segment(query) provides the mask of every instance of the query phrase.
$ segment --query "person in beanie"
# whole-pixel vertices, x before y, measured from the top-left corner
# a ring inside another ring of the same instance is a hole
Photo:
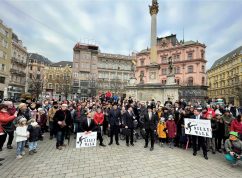
[[[27,121],[31,119],[31,114],[29,109],[28,108],[26,103],[20,103],[18,107],[18,118],[20,118],[24,117],[28,120]]]
[[[161,118],[157,126],[157,134],[159,139],[160,145],[160,146],[164,146],[163,145],[166,141],[166,129],[167,131],[165,119],[166,118],[162,117]]]
[[[44,133],[46,129],[47,116],[45,110],[42,108],[38,108],[38,112],[36,117],[38,118],[36,120],[39,125],[41,129],[42,133]]]
[[[2,124],[2,126],[4,129],[4,130],[8,136],[7,149],[13,149],[12,144],[12,142],[14,138],[14,132],[15,128],[12,120],[11,122],[9,122],[6,124]],[[12,101],[5,101],[3,104],[7,105],[8,109],[7,110],[8,112],[11,116],[15,114],[16,110],[16,108],[14,106]]]
[[[19,119],[17,128],[16,129],[16,140],[17,144],[16,159],[21,159],[25,154],[24,149],[25,143],[27,140],[29,136],[29,132],[27,130],[27,119],[23,117]]]
[[[228,134],[230,134],[229,139],[228,138],[225,142],[225,148],[226,152],[225,159],[231,164],[235,166],[236,165],[238,160],[242,160],[242,143],[238,138],[238,133],[233,131],[232,131]]]
[[[154,147],[154,138],[156,130],[157,122],[156,123],[157,119],[156,116],[152,111],[152,107],[150,106],[148,106],[148,113],[145,115],[144,120],[144,127],[146,132],[145,139],[145,144],[144,148],[147,148],[148,146],[148,141],[150,136],[151,143],[151,146],[150,151],[153,151]]]
[[[169,147],[172,148],[174,147],[174,140],[176,136],[176,125],[174,119],[172,115],[169,115],[168,120],[167,119],[166,124],[167,130],[166,130],[169,141]]]
[[[55,101],[53,102],[53,106],[49,109],[47,118],[47,122],[49,122],[50,137],[50,141],[51,140],[53,139],[54,131],[53,123],[54,121],[53,119],[55,114],[58,109],[58,103],[59,102]]]
[[[102,112],[101,108],[99,107],[98,106],[97,111],[94,115],[94,123],[96,124],[97,128],[97,138],[98,138],[100,142],[100,146],[105,146],[103,147],[107,146],[103,144],[103,140],[102,136],[103,130],[104,114]]]
[[[73,117],[74,131],[75,135],[74,138],[76,138],[76,134],[79,132],[81,132],[82,128],[81,130],[82,121],[86,118],[87,112],[86,108],[85,110],[85,105],[83,104],[79,105],[78,105],[77,109],[74,112]]]
[[[41,129],[39,125],[38,124],[35,119],[32,119],[28,121],[29,124],[27,130],[29,133],[29,154],[32,155],[35,153],[37,153],[37,142],[42,135]]]
[[[56,148],[60,150],[62,150],[62,146],[63,147],[67,146],[64,143],[65,134],[71,126],[72,122],[71,118],[71,114],[69,110],[67,110],[68,105],[66,104],[62,104],[61,107],[61,109],[57,111],[56,112],[53,119],[54,121],[54,129],[56,133],[57,142],[56,143]]]

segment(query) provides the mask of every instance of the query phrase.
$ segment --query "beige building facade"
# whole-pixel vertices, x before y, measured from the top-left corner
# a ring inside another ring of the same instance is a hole
[[[27,91],[32,94],[32,97],[37,99],[41,96],[43,92],[44,80],[44,73],[45,67],[50,66],[52,63],[49,59],[43,56],[36,53],[28,53],[28,70],[27,83],[28,83],[27,87]]]
[[[11,54],[12,52],[11,62],[10,75],[10,79],[8,87],[8,98],[10,98],[16,100],[20,99],[21,94],[25,92],[26,90],[27,80],[26,82],[27,70],[27,65],[28,63],[27,58],[28,52],[27,54],[27,49],[24,45],[23,47],[23,42],[20,40],[19,40],[17,35],[13,33],[12,36],[12,47]]]
[[[12,33],[12,29],[3,24],[3,22],[0,18],[0,99],[7,98],[8,96],[8,88],[10,72],[11,58],[11,51]]]
[[[49,66],[45,67],[44,72],[44,97],[46,98],[58,100],[63,100],[70,99],[72,95],[72,62],[66,61],[59,61],[61,62],[54,63]]]
[[[236,49],[225,55],[219,59],[215,61],[211,68],[207,71],[208,85],[209,86],[208,91],[208,97],[211,98],[220,98],[224,99],[226,103],[232,103],[237,106],[242,106],[242,46],[241,46]]]

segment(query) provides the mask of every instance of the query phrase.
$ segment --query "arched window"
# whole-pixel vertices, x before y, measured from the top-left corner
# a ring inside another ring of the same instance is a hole
[[[188,66],[188,73],[193,73],[193,66]]]
[[[193,77],[189,77],[188,80],[188,86],[193,86]]]

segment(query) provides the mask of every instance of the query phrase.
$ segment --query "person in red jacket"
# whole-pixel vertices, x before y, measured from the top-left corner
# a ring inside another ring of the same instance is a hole
[[[169,147],[172,148],[174,147],[174,139],[176,136],[176,124],[172,115],[169,115],[168,120],[166,123],[167,131],[166,129],[169,141]]]
[[[240,140],[242,140],[242,122],[241,115],[238,115],[236,119],[234,119],[231,123],[230,131],[238,132]]]
[[[2,151],[2,148],[4,143],[6,139],[7,134],[5,132],[2,126],[3,124],[7,124],[9,122],[13,121],[17,116],[17,112],[13,113],[15,114],[11,116],[8,112],[8,106],[3,104],[0,104],[0,151]],[[2,158],[0,158],[0,161],[5,160]],[[0,166],[2,165],[1,163]]]
[[[97,111],[94,115],[94,122],[96,125],[98,129],[97,130],[97,140],[98,138],[100,142],[100,146],[104,146],[105,147],[104,143],[103,145],[102,130],[103,130],[104,114],[102,112],[101,108],[99,107],[98,106]]]

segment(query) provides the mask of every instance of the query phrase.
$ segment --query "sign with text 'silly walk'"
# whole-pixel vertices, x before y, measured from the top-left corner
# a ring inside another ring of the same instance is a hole
[[[97,136],[97,132],[91,132],[87,133],[83,132],[79,132],[78,134],[77,132],[76,143],[76,148],[90,147],[94,147],[96,146]]]
[[[185,134],[198,136],[212,138],[212,136],[211,121],[209,120],[202,120],[185,118]]]

